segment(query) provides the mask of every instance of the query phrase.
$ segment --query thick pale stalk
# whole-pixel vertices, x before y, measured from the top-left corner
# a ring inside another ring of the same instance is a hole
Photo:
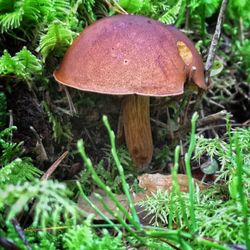
[[[153,151],[153,146],[151,130],[150,121],[149,97],[143,96],[133,95],[125,96],[122,105],[122,113],[126,144],[127,144],[128,149],[134,163],[137,168],[142,168],[146,166],[151,162]]]

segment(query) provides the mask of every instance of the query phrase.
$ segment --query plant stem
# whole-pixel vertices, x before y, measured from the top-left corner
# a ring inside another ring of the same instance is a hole
[[[80,193],[82,197],[96,212],[109,224],[116,230],[120,233],[121,233],[120,229],[103,213],[102,212],[98,207],[97,208],[93,202],[92,204],[92,201],[87,197],[83,191],[83,190],[79,182],[77,181],[76,183],[80,192]]]
[[[150,236],[151,237],[158,237],[156,238],[163,237],[168,239],[179,240],[180,236],[188,239],[192,239],[192,235],[188,233],[178,230],[165,230],[161,229],[163,230],[152,230],[146,231],[146,235]]]
[[[150,236],[148,237],[159,238],[165,238],[170,239],[179,243],[180,238],[180,236],[182,240],[186,239],[190,240],[194,240],[199,244],[203,243],[202,244],[203,247],[210,247],[210,249],[229,250],[229,248],[222,245],[216,242],[213,242],[209,240],[200,237],[196,237],[189,233],[178,230],[158,230],[160,231],[152,230],[148,230],[150,231],[146,231],[146,235]]]
[[[239,201],[240,199],[242,213],[244,225],[242,229],[245,237],[245,241],[246,243],[247,249],[250,249],[250,240],[249,236],[250,232],[249,233],[248,214],[248,206],[247,202],[245,198],[244,191],[244,185],[242,175],[243,177],[243,166],[244,164],[242,158],[240,149],[238,135],[236,131],[235,135],[234,140],[235,138],[236,154],[236,162],[237,166],[236,168],[236,172],[238,179],[238,188],[237,186],[239,197]]]
[[[183,218],[184,218],[185,225],[188,229],[190,227],[187,215],[184,201],[180,190],[180,186],[178,182],[177,174],[179,163],[178,164],[180,151],[180,146],[177,146],[175,150],[175,161],[173,169],[172,167],[172,171],[173,185],[171,195],[171,203],[173,202],[173,198],[176,194],[178,197],[178,201],[180,205]],[[169,218],[169,219],[173,220],[170,218],[172,217],[172,213],[171,211]],[[177,214],[177,210],[175,210]]]
[[[115,212],[111,210],[107,204],[105,204],[103,198],[98,194],[96,194],[97,199],[100,201],[106,211],[110,213],[113,217],[117,219],[120,223],[130,234],[131,235],[135,236],[134,237],[142,242],[144,242],[143,238],[139,237],[137,233],[133,230],[131,226],[127,224],[123,217],[121,215],[119,210]]]
[[[224,246],[219,244],[220,243],[210,241],[202,238],[196,238],[196,240],[198,243],[202,243],[202,246],[209,247],[209,249],[213,249],[226,250],[230,250],[230,248]]]
[[[190,209],[191,225],[190,229],[192,233],[193,232],[197,229],[195,213],[194,194],[194,184],[191,171],[191,165],[190,165],[192,154],[194,150],[196,141],[195,134],[196,122],[198,118],[198,116],[197,112],[195,112],[192,117],[191,123],[192,125],[191,134],[190,143],[188,151],[185,155],[185,161],[186,173],[188,177],[189,195]]]
[[[244,36],[244,25],[243,18],[241,17],[239,17],[238,24],[239,27],[238,32],[239,40],[241,44],[242,45],[244,41],[245,37]]]
[[[126,181],[123,168],[118,157],[115,142],[115,135],[110,126],[108,120],[107,116],[103,116],[103,121],[108,131],[110,139],[111,145],[111,152],[120,175],[122,183],[123,190],[128,200],[129,206],[129,207],[131,210],[132,216],[137,225],[136,227],[137,229],[141,229],[139,218],[136,211],[133,200],[132,199],[130,194],[128,185]]]
[[[98,186],[103,190],[106,192],[106,193],[111,199],[115,204],[117,207],[124,215],[133,226],[138,230],[142,229],[141,228],[137,221],[135,221],[131,215],[129,213],[121,204],[111,190],[110,187],[106,186],[106,185],[98,176],[95,171],[91,161],[87,156],[85,150],[83,140],[79,140],[77,143],[78,150],[88,170],[91,174],[93,179]]]

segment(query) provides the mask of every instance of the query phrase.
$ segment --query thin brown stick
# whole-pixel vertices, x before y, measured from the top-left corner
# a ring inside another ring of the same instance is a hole
[[[41,180],[47,180],[53,173],[59,165],[67,155],[68,153],[68,151],[65,151],[49,168],[43,175],[41,178]],[[32,214],[35,208],[36,203],[35,199],[32,199],[30,203],[31,203],[31,207],[29,211],[29,215]],[[23,224],[25,225],[27,222],[28,217],[27,215],[26,219],[25,219]],[[22,217],[18,219],[20,220],[19,221],[23,218]]]
[[[120,13],[124,14],[128,14],[128,12],[123,9],[117,2],[118,1],[113,0],[113,2],[116,7],[120,12]]]
[[[216,113],[212,114],[200,119],[197,123],[197,127],[202,127],[202,126],[216,122],[220,120],[225,120],[228,112],[225,110],[221,110],[223,111],[220,111]]]
[[[216,52],[217,47],[221,33],[221,30],[224,17],[227,4],[227,0],[223,0],[221,6],[219,14],[217,21],[215,32],[212,39],[208,54],[207,59],[205,65],[205,81],[207,85],[208,86],[209,86],[210,78],[210,71],[213,64],[215,58]],[[204,92],[204,90],[200,89],[199,88],[198,93],[197,100],[194,109],[194,111],[197,111],[199,108],[201,104],[203,98]]]
[[[13,111],[11,110],[9,110],[9,127],[12,127],[13,125]]]
[[[0,246],[4,247],[2,248],[4,249],[19,250],[20,250],[20,248],[10,240],[6,238],[2,237],[0,237]]]
[[[211,43],[209,50],[208,55],[205,66],[205,79],[207,86],[209,81],[210,70],[213,64],[215,57],[218,43],[220,38],[223,21],[228,0],[223,0],[221,6],[217,21],[216,27]]]
[[[30,126],[31,131],[32,131],[35,136],[37,140],[36,150],[39,155],[39,160],[45,161],[48,160],[47,152],[46,151],[41,138],[40,137],[38,133],[33,126]]]
[[[116,1],[112,1],[113,3],[113,5],[111,4],[109,0],[104,0],[104,1],[108,6],[110,9],[114,9],[117,13],[122,14],[126,14],[124,15],[128,14]]]
[[[65,151],[50,167],[41,178],[41,180],[47,180],[52,174],[63,160],[67,155],[68,153],[68,151]]]
[[[204,126],[211,125],[211,123],[217,122],[223,120],[225,120],[226,116],[226,114],[225,110],[223,110],[217,113],[213,114],[212,114],[199,120],[198,120],[197,124],[197,128],[203,127]],[[180,127],[174,134],[175,138],[180,138],[184,135],[188,133],[188,131],[190,131],[191,126],[191,122],[190,122],[186,124],[185,125]]]
[[[217,122],[221,120],[225,120],[226,118],[226,114],[227,114],[226,110],[222,110],[222,111],[212,114],[198,120],[197,125],[198,128],[204,126],[209,125],[212,123]],[[164,128],[169,129],[169,126],[166,124],[160,121],[154,120],[156,119],[151,118],[151,121],[155,123],[158,126]],[[191,125],[191,122],[188,123],[181,127],[180,132],[183,131],[188,131]],[[178,134],[178,131],[177,132]]]
[[[25,235],[23,230],[18,221],[16,218],[13,218],[12,221],[12,223],[19,237],[24,244],[28,250],[32,250],[32,249]]]
[[[47,232],[50,231],[61,230],[65,230],[69,228],[69,226],[55,226],[55,227],[39,228],[28,228],[24,229],[24,232],[32,232],[47,231]]]
[[[219,124],[217,125],[212,125],[202,128],[198,128],[197,130],[199,135],[200,134],[201,134],[208,130],[220,128],[225,128],[226,126],[226,124]],[[249,127],[250,125],[248,124],[237,123],[233,124],[230,124],[231,127]]]
[[[77,111],[75,107],[70,94],[67,87],[62,85],[63,88],[65,92],[68,102],[69,106],[70,114],[72,116],[78,113],[77,112]]]

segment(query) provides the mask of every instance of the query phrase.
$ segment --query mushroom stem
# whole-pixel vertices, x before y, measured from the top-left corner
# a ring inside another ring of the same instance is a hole
[[[130,95],[124,97],[122,104],[122,113],[124,130],[125,134],[125,138],[128,149],[134,163],[137,168],[142,168],[148,165],[152,158],[153,150],[153,146],[151,130],[150,119],[150,113],[149,106],[150,98],[146,96]]]

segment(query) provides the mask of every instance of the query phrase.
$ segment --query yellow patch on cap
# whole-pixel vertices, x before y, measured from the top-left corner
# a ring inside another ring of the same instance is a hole
[[[192,53],[191,51],[184,42],[180,41],[177,41],[177,46],[179,54],[186,65],[190,65],[192,62]]]

